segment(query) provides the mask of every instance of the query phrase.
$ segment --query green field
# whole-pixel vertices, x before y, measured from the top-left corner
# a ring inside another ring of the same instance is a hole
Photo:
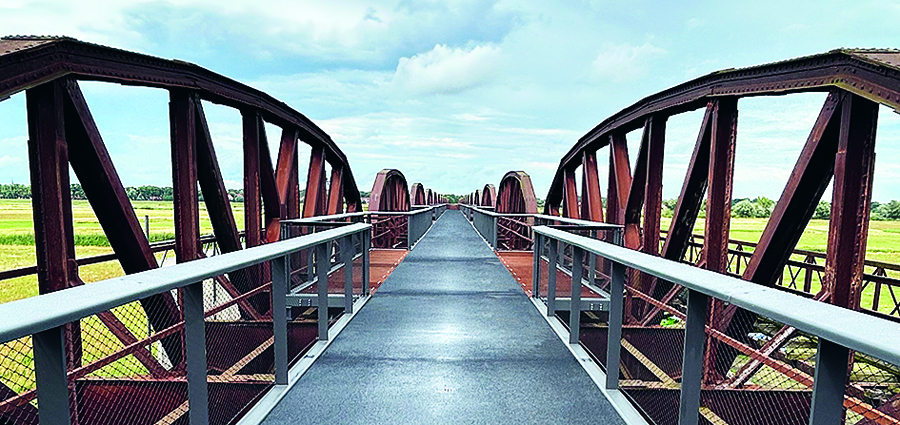
[[[34,265],[36,261],[34,242],[33,220],[30,200],[18,200],[0,199],[0,270],[5,270]],[[101,227],[88,202],[75,200],[73,204],[73,226],[76,243],[76,254],[78,258],[108,253],[112,252]],[[149,217],[150,241],[174,240],[174,214],[171,202],[153,201],[132,201],[137,216],[143,228],[145,221],[145,217]],[[37,295],[37,276],[25,276],[0,282],[0,303],[11,301]],[[116,261],[79,267],[79,275],[86,282],[93,282],[123,275],[123,272]],[[200,204],[200,230],[203,235],[212,234],[212,228],[204,204]],[[232,208],[238,229],[243,229],[243,203],[233,203]],[[157,253],[160,258],[165,253]]]

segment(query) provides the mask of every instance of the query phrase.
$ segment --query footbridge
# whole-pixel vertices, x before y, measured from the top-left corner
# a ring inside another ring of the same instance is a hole
[[[302,114],[269,95],[201,67],[63,38],[7,37],[0,40],[0,100],[25,91],[37,265],[0,271],[0,284],[32,276],[41,295],[0,305],[0,424],[47,424],[503,423],[720,424],[900,424],[900,274],[900,266],[865,259],[878,107],[900,109],[900,54],[893,51],[843,50],[745,69],[720,71],[650,96],[598,124],[564,156],[541,209],[526,171],[512,171],[459,199],[436,191],[444,182],[409,183],[401,170],[385,169],[375,175],[368,198],[362,196],[347,158],[334,140]],[[175,240],[151,243],[143,231],[78,82],[96,81],[168,90]],[[731,189],[740,97],[825,91],[827,99],[759,242],[730,239]],[[705,114],[670,227],[662,229],[661,196],[666,119],[705,107]],[[243,137],[243,201],[230,200],[203,108],[207,101],[239,110]],[[113,253],[87,257],[76,256],[69,166],[81,184]],[[795,249],[829,183],[834,186],[827,253]],[[79,267],[106,262],[119,263],[125,276],[88,283]],[[643,128],[636,161],[629,161],[626,133]],[[599,153],[610,154],[605,198],[597,165]],[[282,129],[271,156],[266,123]],[[310,148],[308,171],[298,168],[301,142]],[[201,212],[207,213],[213,234],[201,234]],[[702,234],[693,234],[702,208],[706,208]]]

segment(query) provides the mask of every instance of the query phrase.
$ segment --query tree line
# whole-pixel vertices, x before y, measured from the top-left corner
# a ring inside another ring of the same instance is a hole
[[[732,201],[732,217],[743,218],[767,218],[771,216],[776,202],[763,196],[755,198],[737,198]],[[173,201],[173,187],[160,187],[149,185],[125,187],[126,193],[129,199],[143,201]],[[900,201],[893,200],[885,203],[872,202],[870,220],[900,220]],[[31,194],[30,186],[16,183],[0,184],[0,199],[31,199]],[[813,215],[814,219],[829,219],[831,207],[829,202],[821,201],[817,206]],[[663,201],[662,215],[666,217],[672,217],[678,199],[669,199]],[[72,184],[70,190],[72,199],[81,200],[87,199],[86,194],[80,184]],[[243,202],[243,189],[226,189],[232,201]],[[451,203],[456,203],[463,195],[446,194],[446,196]],[[706,203],[704,199],[700,214],[701,219],[705,216]],[[367,197],[370,193],[361,191],[361,197]],[[543,200],[538,199],[538,203],[543,205]],[[202,190],[199,195],[203,201]],[[301,198],[305,191],[301,189]],[[604,197],[603,202],[605,207],[606,201]]]

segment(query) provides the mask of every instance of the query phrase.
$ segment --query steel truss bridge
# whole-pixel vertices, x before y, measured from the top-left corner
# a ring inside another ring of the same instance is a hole
[[[879,106],[900,110],[900,52],[883,50],[843,50],[704,76],[649,96],[601,122],[577,142],[561,160],[541,212],[528,173],[515,170],[463,197],[459,204],[390,168],[378,173],[365,205],[346,156],[329,136],[305,116],[267,94],[200,67],[65,38],[7,37],[0,39],[0,100],[25,91],[37,265],[0,271],[0,282],[36,274],[40,296],[0,305],[0,424],[171,424],[521,422],[664,424],[900,424],[900,266],[865,259]],[[78,82],[95,81],[168,90],[175,228],[173,241],[151,244],[141,227]],[[824,92],[828,95],[759,242],[729,239],[739,98]],[[243,229],[238,229],[201,101],[237,108],[241,115],[243,138]],[[706,109],[669,229],[660,226],[667,120],[674,115]],[[76,256],[69,177],[70,165],[115,253],[91,257]],[[795,249],[829,183],[833,185],[827,253]],[[104,262],[118,262],[126,276],[85,285],[79,267]],[[281,128],[276,161],[272,162],[265,123]],[[310,162],[301,196],[300,142],[310,146]],[[199,186],[214,234],[201,236]],[[626,134],[642,128],[639,151],[629,153]],[[609,155],[609,176],[598,175],[598,155]],[[159,253],[173,254],[176,264],[160,265]],[[703,234],[693,230],[704,207]]]

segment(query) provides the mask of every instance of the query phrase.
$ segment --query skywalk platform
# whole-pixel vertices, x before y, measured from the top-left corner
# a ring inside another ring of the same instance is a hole
[[[444,214],[324,352],[264,420],[263,424],[331,423],[592,423],[619,424],[623,423],[595,383],[533,305],[520,286],[460,212],[450,211]]]

